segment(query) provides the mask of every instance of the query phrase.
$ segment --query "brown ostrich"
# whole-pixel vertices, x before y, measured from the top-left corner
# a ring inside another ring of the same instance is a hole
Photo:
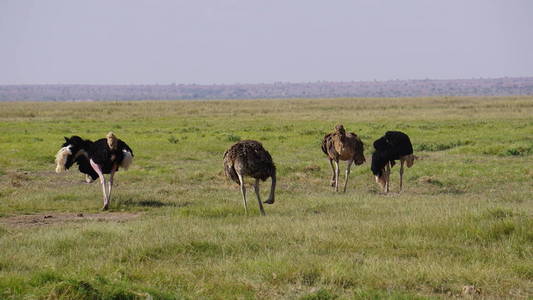
[[[335,191],[338,192],[339,168],[339,160],[347,161],[346,173],[343,192],[346,192],[346,190],[351,164],[361,165],[365,162],[364,151],[364,147],[362,142],[358,136],[354,133],[346,133],[345,128],[341,125],[336,125],[334,132],[325,135],[322,142],[322,150],[328,157],[332,170],[331,186],[335,186]]]
[[[273,204],[275,200],[274,196],[276,183],[276,169],[271,156],[268,151],[264,149],[261,143],[253,140],[244,140],[236,143],[229,148],[224,154],[224,170],[227,177],[240,185],[246,215],[248,213],[247,208],[246,191],[244,181],[244,176],[255,178],[254,188],[258,201],[261,214],[265,215],[264,209],[260,198],[259,187],[259,180],[265,181],[269,176],[271,179],[271,187],[269,197],[264,203]]]

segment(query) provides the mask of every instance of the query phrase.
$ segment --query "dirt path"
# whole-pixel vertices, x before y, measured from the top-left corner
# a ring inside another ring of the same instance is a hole
[[[95,221],[99,222],[103,221],[108,222],[123,222],[134,219],[140,216],[140,213],[116,212],[92,213],[56,213],[51,213],[28,215],[23,215],[0,218],[0,225],[4,225],[12,227],[25,227],[40,226],[58,224],[62,224],[70,222],[82,222]]]

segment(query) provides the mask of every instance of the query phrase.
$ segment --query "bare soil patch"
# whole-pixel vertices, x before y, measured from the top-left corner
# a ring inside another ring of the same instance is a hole
[[[23,215],[0,218],[0,224],[12,227],[28,227],[61,224],[71,222],[116,222],[120,223],[137,218],[141,215],[140,213],[120,212],[105,212],[101,213],[49,213],[29,215]]]

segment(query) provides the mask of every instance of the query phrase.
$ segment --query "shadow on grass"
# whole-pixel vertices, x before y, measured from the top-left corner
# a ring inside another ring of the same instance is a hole
[[[118,203],[119,206],[134,207],[149,207],[153,208],[168,207],[185,207],[191,205],[191,203],[189,202],[166,202],[158,200],[152,199],[136,199],[128,198],[130,199],[120,200]]]

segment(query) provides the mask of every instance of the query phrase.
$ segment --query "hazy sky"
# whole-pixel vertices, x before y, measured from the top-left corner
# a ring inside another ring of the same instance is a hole
[[[45,83],[129,84],[150,83],[234,83],[334,81],[408,79],[433,79],[519,76],[533,76],[533,0],[441,0],[340,1],[332,0],[198,0],[180,1],[46,0],[0,0],[0,84]]]

